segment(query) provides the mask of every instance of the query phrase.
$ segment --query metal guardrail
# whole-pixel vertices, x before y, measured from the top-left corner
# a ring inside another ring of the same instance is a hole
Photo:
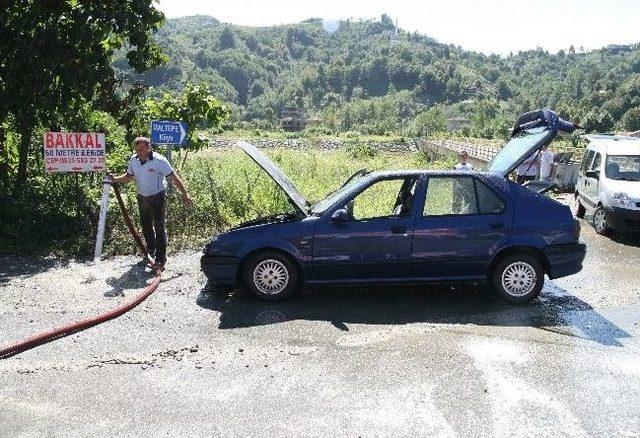
[[[467,151],[471,158],[484,162],[488,162],[496,155],[500,148],[491,146],[479,145],[452,140],[438,140],[426,139],[420,142],[420,147],[428,147],[434,149],[442,149],[453,152],[457,154],[461,153],[463,151]]]
[[[467,151],[471,158],[481,161],[485,163],[491,161],[501,148],[501,147],[474,144],[453,140],[444,140],[426,139],[421,142],[421,146],[432,147],[448,150],[457,154],[463,151]],[[573,152],[572,162],[581,162],[584,152],[584,148],[579,148],[556,145],[551,147],[555,153],[566,152]]]

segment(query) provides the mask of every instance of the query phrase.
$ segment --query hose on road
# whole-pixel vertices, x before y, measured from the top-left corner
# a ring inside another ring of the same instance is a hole
[[[162,270],[155,268],[155,276],[151,283],[137,296],[133,299],[124,303],[117,308],[91,318],[76,322],[53,329],[15,343],[7,347],[0,349],[0,359],[5,359],[21,353],[38,346],[89,328],[120,316],[134,308],[142,302],[156,290],[161,281]],[[151,259],[143,242],[135,228],[123,201],[118,187],[114,184],[113,186],[115,194],[126,224],[138,247],[149,265],[153,267],[153,260]]]

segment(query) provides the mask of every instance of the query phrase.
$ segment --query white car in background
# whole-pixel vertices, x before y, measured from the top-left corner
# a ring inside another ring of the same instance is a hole
[[[583,218],[586,212],[592,215],[594,229],[599,234],[605,234],[611,229],[627,233],[640,233],[640,138],[615,135],[599,135],[585,135],[588,142],[580,169],[576,190],[577,209],[576,216]]]

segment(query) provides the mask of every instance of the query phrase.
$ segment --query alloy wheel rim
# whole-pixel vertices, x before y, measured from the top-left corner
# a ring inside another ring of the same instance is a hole
[[[594,215],[594,225],[597,231],[601,231],[605,229],[606,225],[606,218],[605,211],[601,209],[597,211],[596,211]]]
[[[518,297],[529,294],[535,287],[537,278],[535,270],[529,263],[519,261],[509,264],[504,270],[502,274],[502,288],[510,295]]]
[[[281,261],[273,259],[268,259],[259,263],[255,268],[253,272],[253,282],[257,289],[262,293],[269,295],[276,295],[282,292],[287,287],[289,280],[289,273],[287,268]]]

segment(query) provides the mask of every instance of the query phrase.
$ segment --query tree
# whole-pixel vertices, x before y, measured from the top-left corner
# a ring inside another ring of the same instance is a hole
[[[447,131],[447,119],[445,113],[439,108],[435,107],[423,112],[419,114],[412,120],[407,129],[407,135],[415,137],[419,137],[430,136],[434,134]]]
[[[631,131],[635,131],[640,130],[640,107],[635,107],[630,109],[623,115],[622,119],[622,123],[625,129]]]
[[[581,119],[581,123],[584,128],[586,132],[609,132],[613,129],[614,121],[612,117],[608,112],[604,111],[595,110],[591,110]]]
[[[78,113],[87,102],[95,106],[117,100],[117,82],[111,64],[115,51],[125,50],[128,63],[137,73],[159,65],[166,59],[149,34],[160,26],[164,19],[164,15],[153,6],[153,0],[105,0],[98,2],[90,0],[49,1],[29,0],[10,0],[8,6],[4,6],[0,30],[2,50],[0,54],[0,124],[12,117],[14,125],[20,136],[19,161],[16,181],[18,185],[25,182],[27,177],[27,163],[32,135],[38,126],[50,129],[60,129],[68,118]]]
[[[235,48],[235,37],[233,32],[229,26],[225,26],[220,35],[220,40],[219,44],[221,50],[227,49],[231,49]]]
[[[195,85],[188,82],[184,87],[181,95],[166,93],[160,101],[152,100],[146,100],[146,106],[151,118],[166,120],[179,120],[187,123],[189,140],[187,150],[197,151],[208,144],[208,139],[202,135],[196,134],[196,130],[207,128],[215,132],[220,132],[224,121],[228,119],[231,113],[229,109],[218,101],[210,92],[209,86],[205,83]]]

